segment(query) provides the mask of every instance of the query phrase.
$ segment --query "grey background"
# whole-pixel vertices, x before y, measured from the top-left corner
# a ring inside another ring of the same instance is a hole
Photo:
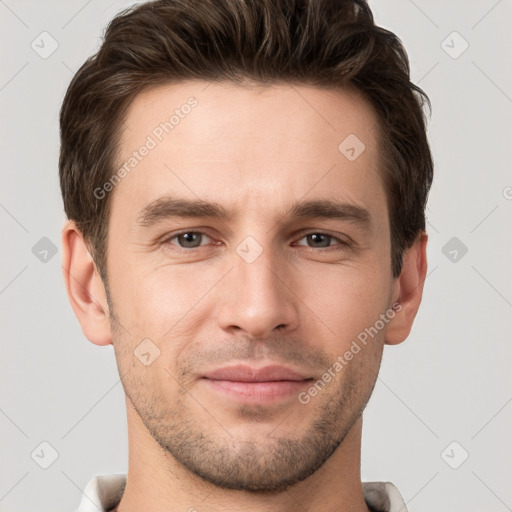
[[[413,80],[425,89],[434,104],[429,134],[435,161],[435,180],[428,207],[429,269],[422,306],[409,339],[397,347],[386,347],[380,377],[365,414],[362,453],[362,480],[388,480],[397,485],[411,511],[512,511],[512,407],[510,322],[512,309],[512,175],[510,167],[512,92],[511,1],[382,0],[370,2],[378,23],[398,34],[410,55]],[[61,273],[60,230],[65,219],[58,184],[58,112],[68,83],[85,58],[97,50],[104,27],[116,12],[134,2],[0,0],[1,73],[0,78],[1,131],[1,167],[0,218],[2,234],[0,277],[1,331],[1,436],[0,511],[72,511],[78,506],[83,488],[93,475],[127,472],[127,438],[123,388],[117,374],[112,346],[99,348],[86,340],[68,302]],[[59,47],[45,59],[31,47],[32,42],[47,53],[54,43],[43,32],[47,31]],[[41,466],[51,462],[53,449],[59,457],[45,470]]]

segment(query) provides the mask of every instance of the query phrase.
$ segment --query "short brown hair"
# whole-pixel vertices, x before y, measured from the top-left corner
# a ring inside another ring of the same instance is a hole
[[[110,206],[109,198],[97,199],[93,191],[103,185],[115,173],[120,131],[128,106],[137,94],[151,87],[193,79],[241,83],[248,80],[260,85],[281,82],[336,88],[351,84],[361,91],[377,113],[382,151],[382,172],[390,215],[391,247],[391,269],[394,278],[400,275],[404,250],[411,246],[425,226],[425,208],[433,176],[433,162],[426,134],[425,102],[430,107],[430,101],[424,92],[411,82],[408,58],[399,38],[391,32],[375,25],[372,13],[365,0],[157,0],[129,8],[116,16],[108,25],[100,50],[83,64],[70,83],[60,112],[61,146],[59,165],[61,191],[67,216],[75,221],[88,245],[103,280],[107,278],[106,255]]]

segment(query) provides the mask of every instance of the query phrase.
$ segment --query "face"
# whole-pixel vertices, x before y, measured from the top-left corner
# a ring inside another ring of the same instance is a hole
[[[224,83],[186,82],[152,89],[138,96],[128,109],[119,155],[119,167],[127,164],[112,192],[107,260],[113,343],[123,386],[129,402],[155,440],[175,460],[201,478],[224,488],[253,490],[280,490],[307,477],[330,458],[361,414],[372,391],[378,371],[393,294],[394,282],[391,273],[389,218],[379,164],[376,118],[369,104],[355,90],[324,90],[307,86],[243,87]]]

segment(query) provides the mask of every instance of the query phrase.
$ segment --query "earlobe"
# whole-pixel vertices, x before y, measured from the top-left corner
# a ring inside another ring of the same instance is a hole
[[[420,305],[423,293],[423,288],[427,270],[427,263],[426,248],[428,236],[425,232],[422,232],[414,244],[404,253],[402,270],[400,275],[396,280],[396,289],[393,303],[397,304],[395,317],[389,322],[386,332],[385,343],[391,345],[399,344],[407,338],[411,330],[416,315]]]
[[[112,343],[108,306],[106,298],[105,288],[81,233],[73,221],[67,221],[62,232],[62,263],[63,275],[68,296],[73,310],[87,339],[96,345],[107,345]]]

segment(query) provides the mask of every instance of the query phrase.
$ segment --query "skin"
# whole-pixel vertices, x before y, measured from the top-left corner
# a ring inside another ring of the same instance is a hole
[[[173,111],[193,95],[199,104],[113,189],[108,248],[108,295],[75,222],[68,221],[63,232],[63,269],[69,299],[86,337],[97,345],[113,344],[126,399],[129,443],[128,483],[117,510],[124,512],[202,510],[296,511],[300,506],[307,510],[367,511],[360,480],[361,414],[373,390],[385,344],[398,344],[407,338],[421,300],[427,265],[425,232],[405,254],[401,276],[391,277],[389,214],[379,167],[379,146],[375,129],[377,120],[369,103],[355,89],[326,90],[304,85],[245,86],[193,81],[159,87],[137,95],[129,108],[120,147],[120,166]],[[239,361],[259,367],[272,363],[287,365],[317,381],[358,336],[396,303],[401,307],[370,342],[307,404],[300,403],[296,393],[274,403],[243,403],[211,388],[201,376],[207,371]],[[231,219],[172,217],[144,227],[137,222],[140,211],[152,201],[167,194],[193,200],[214,201],[232,212]],[[367,226],[347,219],[289,217],[290,204],[307,200],[339,200],[368,210],[370,222]],[[337,148],[349,134],[356,134],[367,148],[355,161],[349,161]],[[242,259],[236,248],[250,235],[263,251],[251,264]],[[144,338],[161,352],[150,365],[143,364],[133,353]],[[196,238],[196,248],[174,235],[186,231],[205,234]],[[315,233],[331,234],[333,238],[307,237]]]

